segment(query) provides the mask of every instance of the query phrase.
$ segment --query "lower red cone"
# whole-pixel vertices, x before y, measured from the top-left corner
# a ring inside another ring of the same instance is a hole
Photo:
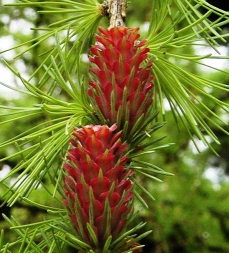
[[[123,231],[129,215],[131,211],[131,203],[133,195],[133,186],[129,178],[132,174],[131,170],[124,167],[129,159],[124,155],[127,149],[127,145],[121,142],[121,133],[115,133],[116,125],[109,127],[106,125],[88,125],[81,128],[75,128],[71,142],[73,147],[68,151],[67,160],[64,166],[65,171],[64,184],[65,199],[63,201],[68,210],[70,218],[81,240],[92,246],[93,249],[102,249],[108,237],[112,235],[112,240],[116,240]],[[93,233],[96,237],[96,241],[93,237]]]

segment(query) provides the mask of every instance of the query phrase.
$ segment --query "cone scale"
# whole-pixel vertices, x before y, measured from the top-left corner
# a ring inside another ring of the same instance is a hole
[[[130,132],[136,122],[140,117],[144,122],[144,117],[152,105],[153,87],[153,77],[151,72],[152,62],[148,60],[147,62],[149,49],[145,47],[146,40],[140,41],[139,40],[138,28],[134,29],[123,27],[114,27],[108,30],[99,27],[100,35],[96,35],[96,43],[91,49],[91,55],[89,59],[92,64],[90,71],[92,75],[88,91],[92,104],[101,120],[104,118],[109,125],[116,124],[118,125],[118,129],[125,130],[126,133]]]
[[[108,237],[112,235],[112,241],[116,240],[122,233],[128,218],[128,215],[132,212],[131,203],[133,195],[133,186],[129,178],[132,174],[131,170],[124,167],[128,160],[125,154],[128,146],[120,141],[121,132],[115,133],[116,125],[109,127],[105,125],[88,125],[81,128],[75,128],[71,141],[72,147],[68,150],[67,160],[64,166],[65,173],[64,182],[64,188],[65,196],[64,203],[68,210],[69,216],[80,239],[92,247],[91,249],[102,250]]]

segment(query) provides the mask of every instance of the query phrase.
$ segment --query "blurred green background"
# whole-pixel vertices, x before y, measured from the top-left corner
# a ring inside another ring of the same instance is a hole
[[[215,154],[207,147],[199,142],[201,153],[197,152],[188,135],[181,126],[179,130],[175,123],[170,109],[166,107],[166,124],[154,137],[167,136],[161,144],[176,143],[164,149],[159,150],[153,155],[141,157],[144,161],[150,161],[175,176],[159,176],[164,181],[161,183],[139,178],[155,198],[154,202],[142,193],[143,197],[149,205],[149,209],[145,209],[141,204],[136,201],[136,209],[139,213],[135,222],[146,221],[147,225],[141,232],[153,229],[152,233],[140,242],[145,245],[144,252],[149,253],[229,253],[229,137],[218,130],[214,130],[221,143],[221,146],[213,145],[219,156]],[[59,20],[63,16],[41,15],[37,14],[35,10],[30,8],[2,7],[10,1],[0,0],[0,51],[10,47],[18,45],[38,35],[37,31],[30,30],[30,27],[46,26],[55,20]],[[0,55],[25,76],[34,72],[41,62],[39,55],[53,45],[51,38],[47,43],[41,44],[25,54],[14,60],[14,55],[22,50],[22,47]],[[45,210],[17,201],[13,207],[1,206],[0,212],[8,216],[13,215],[22,225],[46,219],[50,216]],[[132,27],[140,26],[141,30],[144,36],[144,28],[147,27],[152,0],[134,0],[128,7],[127,26]],[[42,116],[35,116],[26,121],[22,119],[12,123],[0,125],[0,143],[45,120]],[[29,106],[36,104],[36,100],[0,86],[0,103],[4,105]],[[184,68],[192,69],[198,74],[228,84],[229,76],[209,69],[182,62],[176,62]],[[0,81],[15,87],[21,87],[20,81],[14,78],[8,69],[0,63]],[[47,191],[40,187],[31,196],[31,200],[47,205],[52,205]],[[0,177],[9,172],[22,158],[18,157],[0,163]],[[5,230],[5,242],[14,241],[16,237],[15,233],[9,229],[9,225],[0,215],[0,228]],[[229,102],[229,93],[210,91],[222,101]],[[14,146],[0,150],[0,159],[15,152]],[[0,183],[0,205],[4,200],[5,186]],[[226,54],[228,49],[227,45],[219,45],[219,50]],[[222,113],[209,102],[203,101],[218,114]],[[228,62],[224,61],[220,68],[229,69]],[[62,92],[56,95],[67,99]],[[61,203],[52,202],[54,206],[61,206]],[[229,117],[225,113],[224,118],[229,123]],[[228,4],[224,4],[225,9],[229,11]],[[14,179],[10,179],[7,183],[12,184]],[[76,251],[69,249],[68,253]],[[38,81],[40,73],[36,75]],[[228,30],[227,25],[223,29]],[[188,50],[195,50],[193,47]],[[103,20],[103,25],[107,23]],[[49,187],[49,181],[46,186]]]

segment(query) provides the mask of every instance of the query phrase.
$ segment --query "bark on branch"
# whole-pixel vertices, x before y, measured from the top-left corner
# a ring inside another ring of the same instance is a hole
[[[109,18],[109,25],[108,29],[109,29],[116,26],[125,26],[125,23],[124,23],[126,16],[127,0],[105,0],[102,5],[103,10],[103,14]]]

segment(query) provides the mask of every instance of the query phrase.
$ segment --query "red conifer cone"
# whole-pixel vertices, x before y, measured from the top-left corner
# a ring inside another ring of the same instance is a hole
[[[113,133],[117,129],[116,125],[109,127],[105,125],[88,125],[81,128],[75,128],[71,142],[73,147],[68,151],[67,161],[64,165],[65,172],[64,183],[65,199],[63,201],[69,212],[70,217],[78,234],[82,241],[90,245],[95,249],[102,249],[108,237],[112,235],[112,241],[118,238],[123,229],[131,210],[131,202],[133,195],[133,187],[131,182],[128,178],[132,173],[131,169],[126,170],[124,166],[128,160],[125,154],[128,145],[122,143],[120,139],[121,133]],[[93,238],[93,233],[97,239]]]
[[[108,30],[99,27],[100,35],[96,35],[96,44],[91,49],[92,56],[89,58],[93,66],[90,70],[94,75],[93,79],[89,83],[89,88],[88,92],[94,107],[98,107],[99,111],[107,121],[111,124],[117,123],[119,129],[126,129],[128,133],[130,131],[137,120],[145,115],[152,103],[153,85],[153,79],[151,71],[152,62],[144,62],[148,57],[149,49],[145,47],[146,40],[139,42],[138,39],[140,36],[138,33],[138,28],[134,29],[123,27],[115,27]]]

